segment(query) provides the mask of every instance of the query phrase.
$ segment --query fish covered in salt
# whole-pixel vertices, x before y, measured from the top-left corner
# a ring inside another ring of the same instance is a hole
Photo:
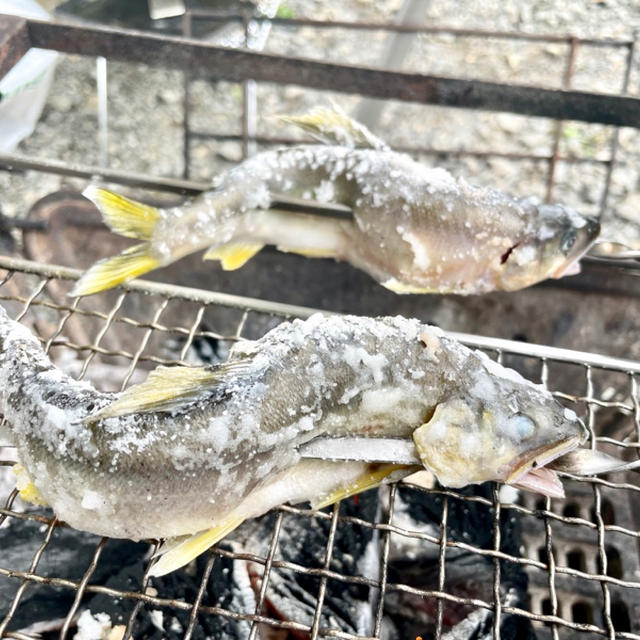
[[[563,487],[554,472],[542,467],[582,443],[587,432],[575,413],[559,405],[548,391],[449,337],[437,328],[399,317],[314,316],[281,324],[256,341],[237,342],[224,364],[206,367],[157,367],[144,382],[117,394],[100,392],[87,383],[74,380],[55,367],[32,334],[0,309],[0,383],[6,427],[19,455],[18,486],[25,498],[50,505],[61,520],[76,528],[111,537],[167,539],[151,572],[158,576],[183,565],[243,522],[280,504],[308,501],[319,507],[422,468],[415,465],[303,459],[298,447],[317,437],[358,436],[413,439],[420,461],[444,486],[459,487],[492,479],[558,497]]]
[[[141,241],[118,256],[99,261],[79,281],[72,294],[85,295],[106,289],[206,248],[204,259],[220,260],[224,269],[237,269],[267,245],[311,257],[326,257],[348,261],[396,293],[439,293],[478,294],[498,290],[516,290],[550,278],[579,272],[578,260],[597,238],[600,223],[562,204],[546,204],[533,197],[513,197],[495,189],[475,186],[441,168],[429,168],[392,149],[336,107],[316,109],[302,117],[286,118],[320,138],[326,144],[304,145],[262,152],[219,176],[211,190],[180,206],[161,209],[139,203],[92,185],[83,192],[100,210],[107,225],[115,232]],[[353,216],[343,219],[277,209],[278,196],[348,206]]]

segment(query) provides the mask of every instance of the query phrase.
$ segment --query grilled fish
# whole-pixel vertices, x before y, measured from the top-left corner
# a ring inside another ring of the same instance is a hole
[[[281,324],[259,340],[236,343],[226,363],[212,367],[159,367],[143,382],[120,394],[102,393],[61,373],[44,354],[36,337],[0,312],[0,379],[5,417],[23,468],[20,478],[23,495],[33,498],[35,492],[69,525],[102,535],[135,539],[172,538],[153,570],[158,576],[186,563],[245,520],[283,503],[309,500],[319,507],[387,481],[409,475],[420,466],[303,460],[297,448],[315,437],[358,435],[413,438],[422,463],[446,486],[457,487],[494,479],[559,497],[563,487],[553,472],[539,467],[579,445],[586,437],[586,429],[574,412],[559,405],[549,392],[443,334],[439,329],[398,317],[376,319],[351,316],[320,316]]]
[[[514,198],[494,189],[474,186],[440,168],[427,168],[404,154],[391,151],[387,145],[340,111],[320,109],[302,117],[287,119],[318,135],[326,145],[304,145],[260,153],[220,176],[213,188],[185,205],[162,210],[144,205],[92,185],[83,192],[99,208],[107,225],[116,233],[143,241],[115,257],[96,262],[78,283],[71,295],[85,295],[106,289],[205,248],[204,259],[220,259],[223,269],[238,269],[266,245],[275,245],[279,250],[314,257],[328,257],[348,261],[394,292],[477,294],[497,290],[516,290],[548,278],[577,272],[577,261],[599,234],[599,222],[560,204],[544,204],[534,198]],[[352,219],[337,219],[273,209],[272,204],[278,195],[346,205],[353,211]]]

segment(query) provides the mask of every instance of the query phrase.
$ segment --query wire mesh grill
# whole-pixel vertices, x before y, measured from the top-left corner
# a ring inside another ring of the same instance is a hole
[[[493,637],[501,637],[501,619],[506,615],[533,621],[540,637],[579,637],[640,638],[638,542],[640,535],[633,509],[640,496],[640,487],[621,476],[596,479],[565,478],[567,497],[564,501],[525,495],[519,503],[501,502],[497,485],[488,497],[461,494],[453,490],[413,487],[412,491],[441,497],[440,533],[408,528],[396,519],[399,484],[380,489],[378,517],[367,520],[344,513],[341,506],[318,512],[299,506],[282,506],[271,521],[268,545],[259,553],[234,551],[221,543],[208,552],[205,564],[198,568],[198,588],[191,599],[166,598],[158,584],[149,585],[147,569],[132,577],[130,589],[116,589],[94,580],[95,572],[113,541],[89,536],[93,551],[83,573],[72,579],[57,574],[55,564],[42,573],[38,569],[59,529],[64,527],[46,510],[23,510],[12,491],[0,512],[0,523],[37,523],[41,527],[32,541],[33,555],[23,568],[5,565],[0,550],[0,580],[18,585],[4,620],[0,622],[0,636],[23,639],[35,637],[12,626],[12,621],[23,605],[24,590],[47,588],[75,592],[75,600],[59,623],[60,637],[66,637],[87,599],[97,594],[126,604],[126,636],[133,634],[142,608],[162,610],[167,617],[180,613],[188,617],[181,637],[190,638],[204,619],[217,618],[248,621],[251,638],[266,627],[309,637],[380,638],[388,599],[409,596],[435,604],[435,638],[445,637],[444,607],[454,605],[493,612]],[[226,344],[254,336],[293,315],[308,315],[310,311],[206,292],[143,282],[133,283],[111,294],[82,299],[64,298],[76,273],[3,257],[0,301],[15,317],[34,329],[52,356],[74,370],[77,377],[100,381],[102,387],[113,388],[105,373],[105,365],[121,389],[128,386],[139,369],[159,364],[187,364],[194,339],[214,339]],[[596,446],[635,456],[640,447],[640,402],[637,377],[640,365],[622,360],[500,340],[466,337],[467,344],[484,347],[491,355],[541,381],[584,416]],[[259,577],[254,610],[233,610],[202,598],[212,572],[224,559],[251,563]],[[283,619],[266,606],[272,576],[285,570],[314,577],[318,584],[312,620]],[[321,625],[324,596],[337,583],[363,586],[371,592],[371,627],[360,635],[345,630],[338,621],[334,626]],[[288,517],[329,522],[322,557],[309,567],[282,558],[279,548],[280,532]],[[337,571],[331,560],[337,531],[376,531],[379,566],[375,576]],[[438,551],[438,579],[434,588],[424,589],[389,574],[389,555],[397,543],[409,541]],[[447,557],[457,549],[493,562],[493,574],[483,578],[491,586],[486,599],[457,593],[447,587]],[[448,514],[454,504],[486,504],[493,522],[492,545],[478,547],[446,531]],[[528,605],[515,607],[501,590],[501,578],[509,564],[526,569],[530,583]],[[520,518],[524,535],[518,553],[504,552],[499,521],[506,515]],[[105,347],[110,338],[134,335],[135,350]],[[613,436],[603,426],[614,415],[623,423]],[[79,341],[72,324],[79,320],[88,332],[86,341]],[[162,349],[172,342],[173,354]],[[12,460],[10,447],[2,457]]]

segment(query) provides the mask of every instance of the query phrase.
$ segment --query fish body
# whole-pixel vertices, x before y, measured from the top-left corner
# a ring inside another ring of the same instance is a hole
[[[569,270],[597,237],[599,223],[559,204],[544,204],[534,198],[514,198],[498,190],[474,186],[440,168],[430,168],[365,137],[366,148],[345,145],[345,139],[332,130],[325,145],[305,145],[262,152],[218,177],[213,188],[185,205],[162,210],[139,204],[91,185],[83,193],[101,209],[106,222],[115,232],[145,241],[116,257],[97,262],[78,283],[73,293],[81,296],[104,289],[205,248],[205,259],[219,259],[225,269],[237,269],[266,245],[312,257],[330,257],[347,261],[365,271],[384,286],[399,293],[443,293],[474,294],[523,288],[548,277],[559,277]],[[352,219],[338,219],[271,208],[278,195],[343,205],[353,210]]]
[[[302,459],[297,447],[317,436],[358,435],[413,438],[423,464],[449,487],[492,480],[507,481],[526,486],[531,470],[583,442],[586,431],[574,413],[560,406],[547,391],[443,334],[439,329],[401,318],[324,317],[320,315],[279,325],[259,340],[237,343],[225,364],[212,368],[160,367],[145,382],[119,394],[104,394],[59,372],[43,352],[36,337],[2,313],[0,319],[0,378],[5,416],[21,462],[32,483],[60,518],[77,528],[103,535],[135,539],[175,537],[215,529],[187,543],[194,556],[245,520],[282,503],[311,500],[313,504],[327,504],[368,487],[414,472],[417,467]]]

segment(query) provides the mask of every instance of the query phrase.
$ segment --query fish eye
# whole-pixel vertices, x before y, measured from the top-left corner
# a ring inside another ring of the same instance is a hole
[[[573,246],[576,240],[576,235],[575,230],[569,228],[564,234],[562,238],[560,248],[565,253],[569,252]]]
[[[508,429],[514,436],[520,439],[525,439],[530,437],[534,434],[536,426],[535,422],[527,415],[520,413],[516,413],[508,419]]]

